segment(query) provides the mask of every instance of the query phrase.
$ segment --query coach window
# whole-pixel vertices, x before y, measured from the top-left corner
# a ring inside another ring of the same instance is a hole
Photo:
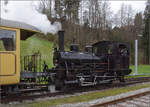
[[[0,29],[0,51],[15,51],[16,49],[16,31],[10,30],[9,30]]]

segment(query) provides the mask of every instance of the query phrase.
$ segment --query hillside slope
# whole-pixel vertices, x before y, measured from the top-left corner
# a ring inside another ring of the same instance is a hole
[[[32,55],[34,53],[39,51],[41,53],[42,57],[42,65],[44,60],[45,60],[49,67],[50,69],[53,65],[52,61],[53,63],[52,57],[53,59],[53,42],[52,42],[45,40],[42,39],[36,36],[33,36],[24,41],[21,41],[21,58],[24,59],[22,58],[26,55]]]

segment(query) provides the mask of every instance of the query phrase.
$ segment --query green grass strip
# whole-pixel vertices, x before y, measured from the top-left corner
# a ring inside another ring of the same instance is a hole
[[[138,65],[138,73],[141,74],[150,74],[150,65]],[[131,68],[133,72],[130,74],[134,74],[135,72],[135,66],[133,64],[131,67],[130,65],[130,70]]]
[[[29,104],[27,104],[27,107],[46,107],[55,106],[61,104],[73,103],[84,102],[88,102],[88,101],[96,99],[105,97],[109,96],[113,96],[118,94],[125,93],[131,91],[137,90],[138,89],[150,87],[150,84],[148,83],[146,84],[142,84],[134,86],[119,88],[113,88],[115,89],[101,91],[95,92],[90,93],[81,95],[79,96],[65,97],[67,98],[54,99],[45,101],[33,102]]]
[[[47,41],[49,40],[44,40],[36,36],[33,36],[24,41],[21,41],[21,58],[22,58],[27,55],[31,55],[34,54],[34,53],[39,51],[40,52],[42,56],[41,55],[42,60],[41,64],[43,64],[43,61],[46,61],[46,63],[49,67],[49,68],[53,67],[53,59],[52,61],[53,57],[53,42]]]
[[[150,77],[150,75],[128,75],[124,77],[127,78],[131,78],[144,77]]]

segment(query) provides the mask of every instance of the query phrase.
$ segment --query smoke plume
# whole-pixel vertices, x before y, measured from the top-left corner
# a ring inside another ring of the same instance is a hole
[[[51,33],[55,34],[58,30],[61,30],[61,23],[57,22],[56,22],[53,24],[48,20],[46,15],[40,13],[35,10],[34,5],[32,1],[9,1],[7,2],[1,1],[1,18],[11,20],[23,22],[31,25],[36,27],[44,33],[44,34]],[[37,0],[36,2],[38,2]]]

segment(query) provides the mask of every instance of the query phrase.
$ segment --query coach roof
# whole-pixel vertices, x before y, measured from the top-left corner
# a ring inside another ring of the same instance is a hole
[[[22,22],[15,21],[2,19],[0,17],[0,26],[8,27],[20,29],[21,31],[21,39],[24,40],[33,35],[36,33],[40,33],[40,30],[33,26]]]

